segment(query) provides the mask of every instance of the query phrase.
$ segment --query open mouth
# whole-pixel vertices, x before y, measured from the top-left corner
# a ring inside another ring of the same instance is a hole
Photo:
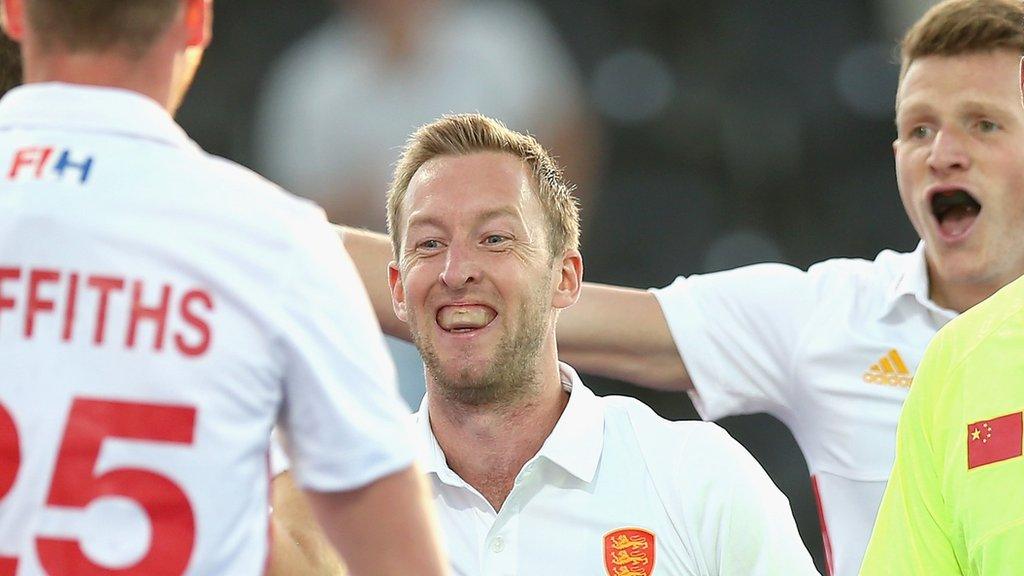
[[[451,333],[460,334],[470,333],[488,326],[497,316],[496,311],[488,306],[473,304],[475,305],[450,305],[441,307],[436,314],[436,320],[439,326],[444,330]]]
[[[931,204],[932,212],[939,224],[939,228],[943,235],[949,238],[958,238],[967,233],[980,213],[982,208],[979,202],[964,189],[952,189],[934,193],[931,198]]]

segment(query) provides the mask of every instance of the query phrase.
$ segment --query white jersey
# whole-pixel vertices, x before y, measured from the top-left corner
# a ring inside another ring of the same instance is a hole
[[[655,292],[696,390],[690,393],[701,416],[710,421],[731,415],[766,411],[788,425],[807,460],[818,504],[829,571],[838,576],[857,575],[894,458],[896,424],[913,375],[931,337],[956,314],[928,300],[928,278],[922,244],[913,254],[884,251],[873,261],[836,259],[814,265],[806,272],[781,264],[761,264],[724,272],[680,278],[669,287]]]
[[[817,574],[797,532],[788,501],[749,454],[716,425],[699,422],[667,422],[637,400],[623,397],[596,397],[567,365],[561,364],[562,385],[571,392],[566,408],[539,452],[523,467],[500,511],[495,511],[483,496],[451,470],[431,430],[425,404],[416,416],[421,460],[428,473],[444,539],[456,576],[493,576],[545,574],[564,576],[800,576]]]
[[[128,576],[179,575],[256,575],[263,571],[268,553],[268,452],[271,428],[279,418],[289,435],[297,479],[305,487],[323,492],[353,489],[411,464],[412,452],[380,332],[352,265],[319,208],[288,195],[245,169],[203,153],[153,100],[122,90],[46,84],[17,88],[0,103],[0,305],[0,574],[25,576],[116,573]]]

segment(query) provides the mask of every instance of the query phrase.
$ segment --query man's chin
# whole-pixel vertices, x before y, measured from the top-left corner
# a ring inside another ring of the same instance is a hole
[[[443,359],[438,367],[436,380],[443,382],[450,388],[469,389],[478,388],[484,385],[490,363],[482,362],[467,363],[463,362],[445,362]]]
[[[490,361],[475,363],[456,362],[446,363],[442,361],[436,365],[427,364],[431,392],[450,401],[467,406],[489,406],[508,402],[515,394],[508,377],[495,368],[494,363]]]
[[[984,275],[987,260],[985,255],[975,247],[966,245],[952,246],[939,244],[927,246],[926,253],[928,258],[931,277],[937,276],[947,281],[954,282],[970,281],[971,278],[980,274]]]

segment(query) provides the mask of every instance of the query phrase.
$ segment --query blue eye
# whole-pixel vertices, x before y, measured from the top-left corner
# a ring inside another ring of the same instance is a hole
[[[426,240],[418,244],[417,248],[432,250],[441,247],[441,243],[436,240],[432,239],[430,240]]]
[[[499,244],[508,239],[504,236],[498,235],[489,235],[484,240],[485,244]]]

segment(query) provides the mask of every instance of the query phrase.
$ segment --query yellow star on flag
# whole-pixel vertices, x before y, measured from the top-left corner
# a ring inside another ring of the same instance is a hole
[[[977,429],[974,429],[971,435],[972,440],[979,440],[981,435],[980,430],[976,428]]]

